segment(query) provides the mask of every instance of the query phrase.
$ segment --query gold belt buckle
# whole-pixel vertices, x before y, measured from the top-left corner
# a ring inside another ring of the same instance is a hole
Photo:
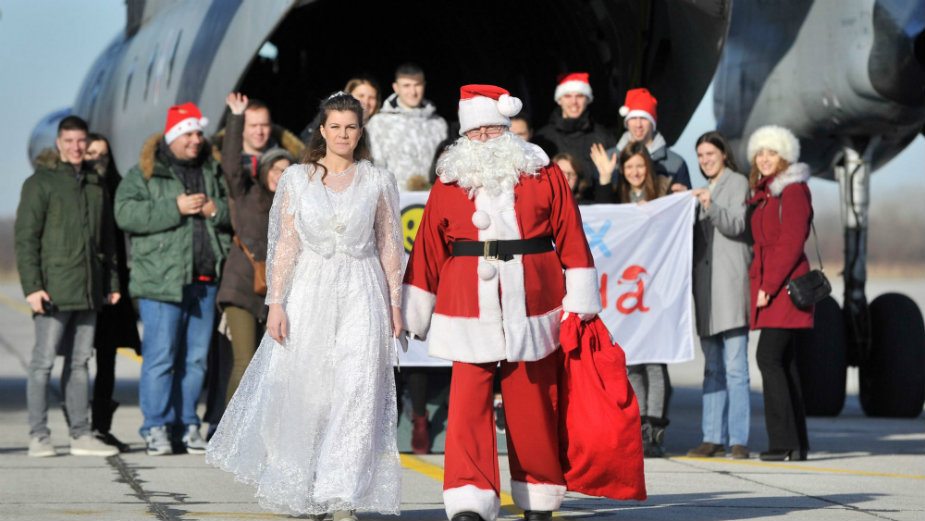
[[[498,255],[490,255],[490,245],[493,243],[497,243],[497,241],[483,241],[483,257],[487,260],[498,260]]]

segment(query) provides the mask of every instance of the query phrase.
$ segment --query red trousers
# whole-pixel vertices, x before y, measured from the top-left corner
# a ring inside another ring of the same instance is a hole
[[[554,511],[559,508],[566,489],[559,457],[557,397],[557,357],[554,353],[541,360],[533,362],[500,362],[501,384],[507,430],[508,455],[512,481],[511,490],[515,503],[524,510]],[[493,377],[499,364],[495,362],[479,364],[454,362],[451,381],[445,455],[444,501],[448,517],[464,511],[475,512],[487,521],[493,521],[498,517],[500,485],[496,433],[493,418]]]

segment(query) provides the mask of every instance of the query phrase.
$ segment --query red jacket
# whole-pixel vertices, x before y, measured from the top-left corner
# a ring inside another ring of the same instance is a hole
[[[750,286],[750,329],[777,328],[802,329],[813,328],[813,309],[799,310],[788,297],[786,286],[789,281],[808,272],[811,268],[803,249],[809,235],[813,214],[810,191],[806,182],[809,177],[809,170],[806,164],[796,163],[783,173],[760,180],[755,193],[748,203],[757,206],[751,218],[751,228],[754,241],[754,256],[749,270]],[[758,289],[764,290],[770,297],[769,305],[761,309],[756,308]]]
[[[427,338],[430,356],[461,362],[480,363],[502,360],[517,361],[536,361],[553,353],[558,345],[560,316],[563,309],[575,313],[598,313],[601,308],[598,278],[576,204],[562,171],[553,164],[540,169],[536,175],[522,175],[512,192],[493,196],[480,189],[473,199],[456,183],[437,182],[430,192],[404,277],[403,313],[406,329],[418,338]],[[552,236],[556,251],[517,256],[507,262],[471,256],[450,256],[453,241],[516,240]]]

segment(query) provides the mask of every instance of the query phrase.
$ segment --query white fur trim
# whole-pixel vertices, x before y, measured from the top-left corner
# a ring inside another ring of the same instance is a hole
[[[426,339],[430,326],[436,299],[436,295],[410,284],[403,284],[402,308],[402,312],[405,329],[413,335],[421,339]]]
[[[511,483],[511,495],[516,505],[524,510],[545,511],[555,511],[559,509],[566,491],[566,487],[562,485],[528,483],[512,480]]]
[[[489,262],[478,262],[477,273],[481,280],[489,280],[495,277],[497,273],[497,269]]]
[[[482,126],[501,125],[506,127],[510,127],[510,119],[499,111],[498,102],[490,98],[482,96],[479,96],[467,99],[460,100],[458,104],[458,114],[460,125],[459,136],[464,135],[466,131],[478,128]]]
[[[486,521],[495,521],[499,515],[500,507],[500,499],[494,490],[479,488],[473,485],[463,485],[465,486],[447,489],[443,491],[443,498],[448,519],[461,512],[471,511],[476,513]]]
[[[621,116],[625,118],[629,112],[630,108],[624,105],[620,107],[618,112]]]
[[[628,110],[628,107],[623,106],[625,107],[621,107],[620,113],[624,118],[624,126],[626,126],[626,122],[631,118],[640,117],[646,119],[650,121],[653,127],[653,132],[657,125],[656,121],[653,115],[643,110],[638,109],[634,110]],[[625,108],[627,109],[626,113],[622,110]]]
[[[791,164],[798,162],[800,154],[800,145],[799,141],[793,133],[788,129],[784,127],[775,125],[768,125],[760,128],[753,132],[748,142],[747,149],[747,154],[749,163],[754,163],[755,157],[761,149],[767,149],[775,151],[784,159]]]
[[[499,112],[504,116],[510,118],[515,116],[519,113],[523,106],[522,101],[518,98],[507,94],[503,94],[498,98],[497,107]]]
[[[168,145],[181,136],[189,132],[202,131],[208,123],[208,118],[198,118],[190,117],[179,122],[169,129],[164,136],[165,141]]]
[[[500,319],[487,320],[483,318],[455,317],[435,313],[432,320],[428,348],[429,356],[446,360],[473,363],[482,363],[506,360],[513,362],[540,360],[553,353],[559,345],[559,339],[561,308],[556,308],[543,315],[527,317],[520,320],[516,330],[523,330],[518,340],[505,335],[512,322],[503,324]]]
[[[491,223],[491,219],[487,212],[479,210],[473,213],[471,218],[473,225],[480,230],[484,230],[488,228]]]
[[[787,170],[776,175],[769,185],[769,190],[773,196],[778,197],[786,187],[792,184],[802,182],[807,182],[811,175],[809,166],[804,163],[793,163]]]
[[[570,80],[557,85],[554,95],[554,101],[558,102],[563,95],[570,93],[584,94],[588,99],[588,103],[593,102],[593,93],[590,84],[576,80]]]
[[[598,275],[595,267],[589,268],[574,268],[565,270],[566,286],[566,294],[563,300],[563,310],[578,314],[595,314],[601,311],[601,301]]]

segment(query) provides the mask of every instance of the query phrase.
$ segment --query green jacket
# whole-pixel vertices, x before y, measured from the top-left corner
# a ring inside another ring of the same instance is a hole
[[[183,286],[193,282],[193,219],[199,217],[181,216],[175,199],[185,191],[184,186],[169,164],[157,155],[158,142],[164,138],[161,134],[148,139],[142,150],[139,163],[129,171],[119,186],[115,198],[115,217],[119,227],[131,235],[131,270],[129,290],[133,297],[181,303]],[[215,272],[220,275],[222,265],[231,244],[230,219],[226,196],[227,190],[218,165],[209,155],[210,146],[204,142],[202,155],[204,159],[202,168],[206,195],[214,201],[217,211],[216,216],[205,220],[211,244],[216,260]]]
[[[101,309],[105,294],[119,289],[115,252],[115,230],[112,211],[105,181],[98,173],[87,167],[83,168],[79,179],[71,165],[60,161],[56,152],[49,150],[42,153],[36,161],[36,170],[23,184],[15,225],[15,245],[18,270],[24,294],[28,295],[44,289],[61,311]]]

